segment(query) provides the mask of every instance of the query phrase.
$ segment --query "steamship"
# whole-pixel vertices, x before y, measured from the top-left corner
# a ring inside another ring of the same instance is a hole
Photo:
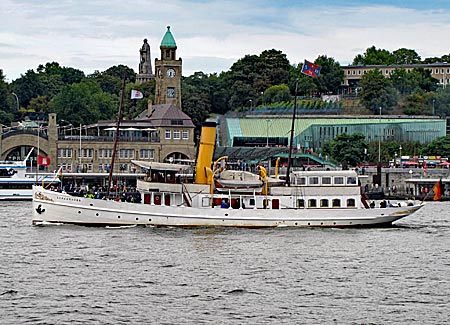
[[[145,165],[147,171],[146,176],[136,182],[141,199],[131,201],[107,198],[99,199],[75,196],[68,193],[51,191],[40,186],[33,186],[33,212],[32,223],[36,225],[59,224],[72,224],[76,225],[126,227],[138,225],[147,226],[169,226],[192,227],[196,226],[265,227],[355,227],[391,225],[395,221],[410,215],[421,208],[422,204],[384,208],[371,208],[362,195],[357,174],[353,171],[342,170],[330,171],[295,171],[290,174],[289,184],[270,182],[265,169],[261,167],[258,175],[261,185],[242,192],[238,187],[220,191],[215,188],[217,175],[221,173],[212,162],[216,132],[215,123],[205,123],[202,129],[194,179],[184,178],[186,165],[159,163]],[[136,161],[137,166],[144,167],[143,163]]]

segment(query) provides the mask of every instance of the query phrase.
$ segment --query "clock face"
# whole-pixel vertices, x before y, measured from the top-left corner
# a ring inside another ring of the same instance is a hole
[[[170,98],[174,98],[175,96],[175,88],[171,87],[169,88],[167,88],[167,97]]]
[[[171,78],[175,77],[175,70],[171,68],[167,70],[167,75],[170,79]]]

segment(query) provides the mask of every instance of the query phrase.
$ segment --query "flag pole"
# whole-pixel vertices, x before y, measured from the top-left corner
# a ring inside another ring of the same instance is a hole
[[[36,163],[36,177],[35,181],[37,185],[38,184],[39,176],[39,161],[40,143],[40,129],[41,125],[39,124],[38,123],[37,140],[37,146]]]

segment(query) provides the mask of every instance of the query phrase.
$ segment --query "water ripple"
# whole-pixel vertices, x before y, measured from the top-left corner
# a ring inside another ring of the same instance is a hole
[[[393,323],[416,324],[442,324],[447,322],[450,299],[450,281],[448,277],[450,262],[450,219],[447,214],[449,203],[429,203],[414,216],[403,219],[392,228],[370,229],[293,229],[168,228],[142,227],[122,229],[90,228],[75,226],[31,227],[31,203],[4,203],[0,208],[0,234],[2,249],[0,296],[1,324],[268,324],[382,324]]]

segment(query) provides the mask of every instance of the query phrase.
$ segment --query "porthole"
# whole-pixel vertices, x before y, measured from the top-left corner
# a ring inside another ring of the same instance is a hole
[[[90,205],[91,206],[93,206],[92,202]]]
[[[81,211],[78,211],[79,214],[81,214]]]
[[[96,216],[99,216],[99,213],[96,213]]]
[[[153,221],[151,220],[153,219],[148,219],[149,222]]]
[[[122,216],[118,216],[118,219],[122,218],[120,217]]]
[[[135,218],[136,221],[140,220],[138,219],[140,218]]]

